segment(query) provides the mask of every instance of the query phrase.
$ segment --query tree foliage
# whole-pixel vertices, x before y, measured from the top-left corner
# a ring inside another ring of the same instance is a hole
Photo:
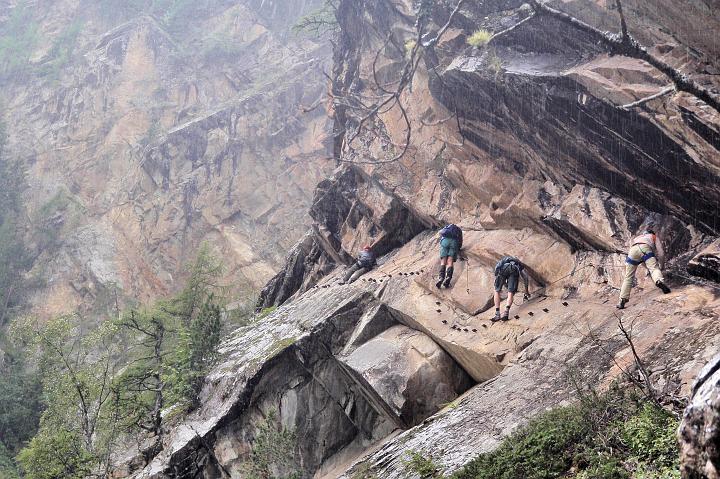
[[[293,32],[297,35],[303,35],[318,39],[330,37],[338,33],[340,27],[337,18],[338,1],[334,0],[326,0],[320,7],[308,14],[300,18],[293,27]]]
[[[130,363],[116,380],[115,388],[120,413],[126,427],[147,431],[159,439],[163,433],[162,410],[170,406],[176,406],[186,410],[196,408],[205,376],[216,360],[222,325],[222,309],[216,294],[222,291],[219,282],[223,270],[220,262],[212,253],[207,245],[202,245],[195,260],[188,269],[188,279],[185,287],[175,298],[159,302],[150,308],[129,311],[121,317],[117,323],[123,333],[129,337],[125,341],[132,345],[129,351]]]
[[[39,27],[32,17],[32,10],[20,4],[11,10],[8,20],[0,27],[0,78],[5,78],[23,71],[27,69],[29,59],[39,40]]]
[[[110,406],[112,397],[111,382],[120,365],[118,358],[118,346],[115,340],[116,332],[110,323],[106,323],[89,334],[83,337],[81,333],[82,319],[75,315],[60,317],[42,324],[31,318],[23,318],[13,323],[13,334],[17,342],[37,354],[42,387],[42,398],[45,408],[42,414],[38,433],[18,455],[18,460],[26,478],[85,477],[91,468],[108,466],[107,462],[114,435],[116,418]]]
[[[37,359],[39,380],[33,383],[24,377],[22,368],[14,370],[8,362],[3,369],[13,373],[0,377],[0,387],[11,396],[0,398],[0,430],[3,440],[0,449],[0,468],[4,465],[2,451],[8,456],[24,445],[17,458],[24,476],[30,479],[86,477],[90,473],[102,475],[109,471],[111,454],[121,434],[156,438],[143,453],[151,457],[160,450],[164,428],[163,415],[171,406],[183,411],[195,407],[205,376],[216,360],[223,315],[219,279],[222,274],[221,264],[207,246],[203,246],[187,270],[188,278],[185,288],[176,296],[148,307],[132,309],[87,332],[85,319],[77,315],[67,315],[42,323],[30,317],[19,318],[12,324],[13,341]],[[18,399],[34,395],[41,398],[44,406],[36,435],[28,442],[35,429],[31,423],[33,416],[37,425],[38,406],[31,402],[17,403]],[[23,406],[36,413],[24,414]]]
[[[282,426],[277,419],[275,411],[270,411],[265,418],[259,425],[252,443],[249,460],[243,463],[241,468],[243,475],[246,479],[299,479],[299,460],[296,449],[297,436],[295,432]]]

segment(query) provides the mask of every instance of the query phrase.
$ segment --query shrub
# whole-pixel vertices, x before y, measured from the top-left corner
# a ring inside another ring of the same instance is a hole
[[[417,44],[418,43],[414,40],[407,40],[404,45],[405,49],[406,57],[410,57],[410,56],[412,52],[415,48]]]
[[[622,430],[622,437],[623,441],[638,460],[661,467],[669,467],[675,463],[678,453],[678,447],[675,433],[678,427],[678,420],[665,410],[651,403],[645,403],[635,415],[623,423]]]
[[[552,410],[540,416],[505,440],[497,450],[480,456],[473,461],[461,472],[454,476],[458,479],[547,479],[558,477],[569,469],[573,461],[575,445],[588,433],[589,426],[579,405]]]
[[[34,438],[25,449],[20,452],[17,458],[26,479],[54,479],[58,478],[71,479],[83,479],[91,473],[94,460],[83,446],[81,436],[73,432],[57,429],[53,431],[43,431]]]
[[[671,413],[637,396],[634,391],[614,385],[604,394],[586,398],[577,405],[555,409],[542,414],[504,440],[496,450],[479,456],[452,477],[456,479],[547,479],[559,477],[581,479],[661,479],[680,478],[675,432],[679,423]]]
[[[242,464],[243,473],[242,477],[249,479],[263,479],[271,477],[275,479],[299,479],[300,475],[297,471],[299,468],[296,450],[297,437],[295,432],[285,428],[277,421],[275,411],[270,411],[260,424],[251,447],[251,454],[248,460]]]
[[[439,478],[443,477],[439,467],[435,463],[432,458],[426,457],[421,452],[412,450],[407,452],[407,459],[403,459],[402,462],[406,470],[418,475],[423,479]]]
[[[467,38],[467,43],[472,46],[478,48],[487,44],[491,39],[493,35],[490,31],[484,29],[480,29],[475,31],[472,35]]]

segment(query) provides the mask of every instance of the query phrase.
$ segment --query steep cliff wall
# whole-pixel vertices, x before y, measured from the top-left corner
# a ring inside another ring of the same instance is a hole
[[[331,53],[325,45],[290,32],[297,19],[318,7],[321,1],[169,2],[167,10],[158,10],[154,2],[91,2],[67,0],[23,3],[5,8],[5,28],[17,21],[30,38],[23,67],[4,71],[2,91],[11,155],[25,159],[31,186],[26,196],[31,222],[53,217],[45,247],[31,274],[50,281],[31,298],[36,312],[47,315],[60,314],[101,302],[104,291],[119,289],[120,295],[146,301],[173,291],[186,263],[205,240],[223,257],[236,297],[247,300],[278,270],[288,250],[311,222],[307,214],[315,185],[335,167],[330,152],[330,125],[322,98],[326,87],[320,69]]]
[[[445,472],[454,471],[543,410],[574,400],[575,390],[567,372],[578,374],[589,384],[602,388],[634,364],[628,345],[618,338],[618,321],[633,325],[633,341],[650,370],[650,381],[658,390],[687,397],[693,376],[714,354],[720,341],[718,284],[707,280],[716,275],[720,157],[718,113],[687,93],[666,94],[636,107],[622,107],[663,90],[670,80],[643,61],[608,53],[584,33],[550,17],[536,16],[522,1],[466,2],[438,43],[424,50],[411,81],[393,98],[415,45],[418,2],[379,0],[359,2],[340,1],[337,13],[341,29],[334,57],[334,153],[342,165],[316,191],[310,212],[315,224],[262,294],[262,305],[283,305],[255,326],[235,332],[205,390],[207,403],[169,435],[165,450],[136,477],[193,477],[200,469],[208,477],[239,477],[254,459],[265,422],[297,434],[274,465],[277,475],[295,471],[302,477],[395,478],[419,476],[405,465],[410,451],[429,457]],[[717,94],[715,38],[683,29],[686,19],[670,2],[628,2],[630,28],[651,50]],[[640,229],[652,223],[665,243],[667,277],[673,292],[664,296],[644,274],[639,274],[628,310],[615,310],[628,240]],[[528,267],[536,297],[516,306],[508,323],[491,323],[494,263],[504,254],[518,255]],[[457,263],[452,289],[435,289],[437,244],[433,229],[448,221],[465,229],[464,260]],[[378,268],[348,287],[338,284],[345,265],[363,244],[371,244],[382,257]],[[558,6],[603,29],[617,25],[617,14],[603,2],[558,2]],[[407,404],[437,385],[438,397],[450,398],[462,392],[456,367],[479,383],[428,419],[423,418],[440,404]],[[454,2],[423,2],[428,43],[449,19]],[[717,11],[705,2],[691,2],[683,12],[696,24],[715,25]],[[480,29],[498,33],[526,19],[521,25],[480,49],[469,46],[466,39]],[[428,340],[450,357],[446,360],[426,350],[423,368],[402,365]],[[413,386],[416,370],[433,370],[419,390]],[[404,339],[411,330],[421,335],[411,342]],[[374,115],[372,105],[390,98]]]

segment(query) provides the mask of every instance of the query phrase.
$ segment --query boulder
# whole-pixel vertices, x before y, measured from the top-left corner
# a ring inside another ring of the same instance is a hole
[[[718,282],[720,282],[720,240],[716,240],[691,259],[687,266],[688,270],[691,274]]]
[[[366,382],[379,396],[402,425],[408,427],[418,424],[469,388],[472,382],[467,373],[443,350],[427,335],[399,324],[387,330],[359,347],[347,357],[341,358],[342,362],[357,375],[359,381]]]
[[[684,413],[679,432],[681,459],[681,470],[683,479],[720,479],[720,355],[718,355],[700,372],[693,387],[693,391],[690,403]]]

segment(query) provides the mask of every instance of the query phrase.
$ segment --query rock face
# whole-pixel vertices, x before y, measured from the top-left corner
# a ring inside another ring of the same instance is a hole
[[[653,385],[668,393],[688,395],[691,380],[720,344],[720,305],[715,287],[691,275],[712,279],[714,244],[718,230],[719,119],[716,112],[686,94],[667,95],[626,110],[623,106],[664,89],[668,80],[646,63],[618,55],[610,56],[582,32],[547,17],[532,18],[485,48],[470,48],[465,41],[478,28],[498,32],[527,18],[531,11],[522,1],[468,2],[435,49],[424,52],[410,87],[399,96],[404,112],[392,103],[354,137],[364,113],[358,99],[381,98],[400,76],[415,27],[417,2],[344,1],[337,6],[341,32],[334,55],[334,156],[343,164],[318,185],[310,210],[314,225],[290,253],[285,267],[265,286],[259,306],[281,305],[259,324],[236,331],[223,347],[223,358],[204,389],[205,404],[168,435],[164,451],[135,476],[139,477],[241,477],[262,441],[256,440],[269,417],[293,433],[288,457],[272,465],[279,474],[298,471],[302,477],[363,479],[418,477],[404,464],[411,451],[427,457],[449,474],[478,454],[489,450],[536,414],[574,400],[578,383],[601,388],[634,366],[629,345],[618,339],[618,321],[633,325],[633,344],[651,371]],[[670,3],[659,0],[652,14],[640,3],[629,17],[642,43],[710,88],[716,88],[717,77],[703,73],[717,67],[713,40],[684,31],[675,38],[665,32],[679,27],[682,17]],[[629,239],[651,224],[664,242],[670,294],[663,295],[641,270],[627,310],[615,310]],[[528,268],[533,299],[513,305],[510,322],[492,323],[494,264],[505,254],[517,255]],[[434,288],[438,266],[436,228],[451,221],[466,231],[462,257],[456,264],[451,289]],[[351,285],[338,285],[343,269],[366,243],[380,256],[378,267]],[[559,5],[602,29],[616,24],[615,14],[597,2],[569,1]],[[439,31],[455,5],[451,2],[433,2],[427,17],[429,31]],[[716,23],[698,3],[687,9],[698,22]],[[412,132],[406,155],[388,162],[405,143],[408,125]],[[685,57],[688,45],[698,52]]]
[[[271,420],[292,433],[293,440],[288,450],[279,452],[287,459],[289,471],[301,472],[301,477],[310,477],[322,467],[329,469],[345,462],[399,428],[412,427],[466,390],[473,382],[449,355],[427,336],[398,323],[393,312],[381,303],[366,289],[358,288],[342,294],[335,288],[319,288],[273,313],[258,324],[237,331],[223,346],[224,360],[210,376],[200,409],[174,431],[163,452],[142,470],[136,472],[136,477],[193,477],[199,472],[218,478],[224,469],[233,477],[243,477],[253,466],[253,444],[263,424]]]
[[[26,197],[29,216],[35,223],[55,218],[44,233],[48,239],[32,273],[52,279],[33,296],[34,311],[41,315],[63,314],[78,308],[91,311],[109,290],[144,301],[173,292],[181,283],[184,264],[191,260],[201,242],[208,242],[222,256],[236,296],[247,302],[280,268],[287,252],[311,223],[307,214],[315,185],[332,171],[330,124],[322,99],[325,89],[320,65],[331,56],[327,46],[290,32],[297,19],[319,7],[321,1],[173,2],[183,5],[168,11],[142,10],[138,5],[151,2],[86,2],[41,0],[26,16],[27,28],[37,28],[38,39],[24,72],[3,72],[3,94],[9,138],[9,154],[28,160],[30,187]],[[56,62],[48,48],[59,44],[70,52],[65,62]],[[47,64],[59,65],[55,73],[45,74]]]
[[[10,84],[11,147],[32,156],[33,194],[42,199],[60,189],[71,199],[54,219],[70,233],[46,267],[58,278],[46,292],[44,306],[49,312],[79,303],[99,285],[114,283],[148,295],[171,287],[181,259],[204,238],[224,252],[239,289],[269,279],[257,306],[280,308],[228,337],[203,391],[201,407],[167,431],[161,452],[146,464],[128,450],[117,475],[147,478],[244,477],[258,468],[308,478],[415,478],[404,462],[411,451],[430,457],[444,472],[453,472],[540,412],[575,399],[577,380],[600,388],[633,367],[629,345],[617,339],[617,323],[632,324],[634,345],[652,372],[651,379],[658,389],[687,396],[695,372],[716,353],[720,338],[720,301],[713,281],[720,223],[720,121],[717,112],[685,93],[672,93],[630,108],[624,106],[665,89],[668,79],[643,61],[607,53],[584,32],[546,16],[528,17],[533,12],[520,0],[466,3],[437,46],[425,50],[409,87],[366,122],[365,106],[397,84],[414,39],[418,2],[399,0],[340,1],[336,12],[340,30],[333,64],[333,135],[323,111],[321,73],[313,68],[326,53],[320,45],[304,39],[299,50],[287,36],[289,16],[305,13],[315,2],[253,1],[194,7],[198,24],[187,33],[201,45],[214,45],[208,31],[232,37],[239,46],[229,52],[217,44],[200,71],[189,67],[171,34],[151,16],[141,16],[98,34],[83,33],[87,59],[62,76],[59,88]],[[694,1],[681,13],[672,1],[628,2],[636,6],[628,20],[651,51],[717,93],[717,42],[682,27],[685,13],[693,24],[717,25],[713,7]],[[663,295],[640,269],[627,310],[615,310],[629,240],[651,224],[665,245],[670,294]],[[494,264],[505,254],[517,255],[528,268],[534,298],[514,304],[509,322],[492,323]],[[449,290],[434,287],[438,265],[437,227],[452,221],[465,229],[465,244]],[[685,434],[701,451],[686,450],[688,468],[715,465],[715,450],[702,448],[712,437],[713,418],[696,408]],[[552,2],[602,29],[618,24],[605,2],[575,1]],[[344,269],[367,243],[380,258],[378,267],[350,286],[338,285]],[[456,3],[421,1],[427,32],[439,32]],[[481,48],[469,47],[466,39],[480,28],[498,32],[524,22]],[[697,400],[716,400],[709,378],[695,389]],[[256,464],[268,442],[278,447],[270,464]],[[290,250],[284,269],[275,270],[285,250]],[[63,10],[48,10],[48,22]]]
[[[720,365],[720,356],[717,356],[705,366],[698,376],[693,386],[691,399],[683,417],[679,432],[681,452],[681,471],[683,479],[715,479],[720,477],[720,453],[718,446],[720,439],[718,435],[720,424]]]
[[[364,245],[371,245],[376,255],[382,255],[404,244],[432,224],[430,219],[420,217],[376,180],[353,168],[340,168],[332,178],[323,181],[318,185],[310,212],[315,224],[304,240],[294,247],[284,269],[266,285],[260,296],[259,306],[266,307],[281,304],[294,294],[304,292],[333,267],[352,262]]]
[[[688,270],[691,274],[711,280],[720,283],[720,241],[715,241],[702,250],[696,256],[692,258],[688,265]]]
[[[458,367],[454,360],[430,338],[423,333],[398,324],[361,345],[354,352],[340,359],[344,364],[374,389],[386,405],[390,407],[394,417],[406,428],[418,424],[469,388],[470,380],[465,371]]]

